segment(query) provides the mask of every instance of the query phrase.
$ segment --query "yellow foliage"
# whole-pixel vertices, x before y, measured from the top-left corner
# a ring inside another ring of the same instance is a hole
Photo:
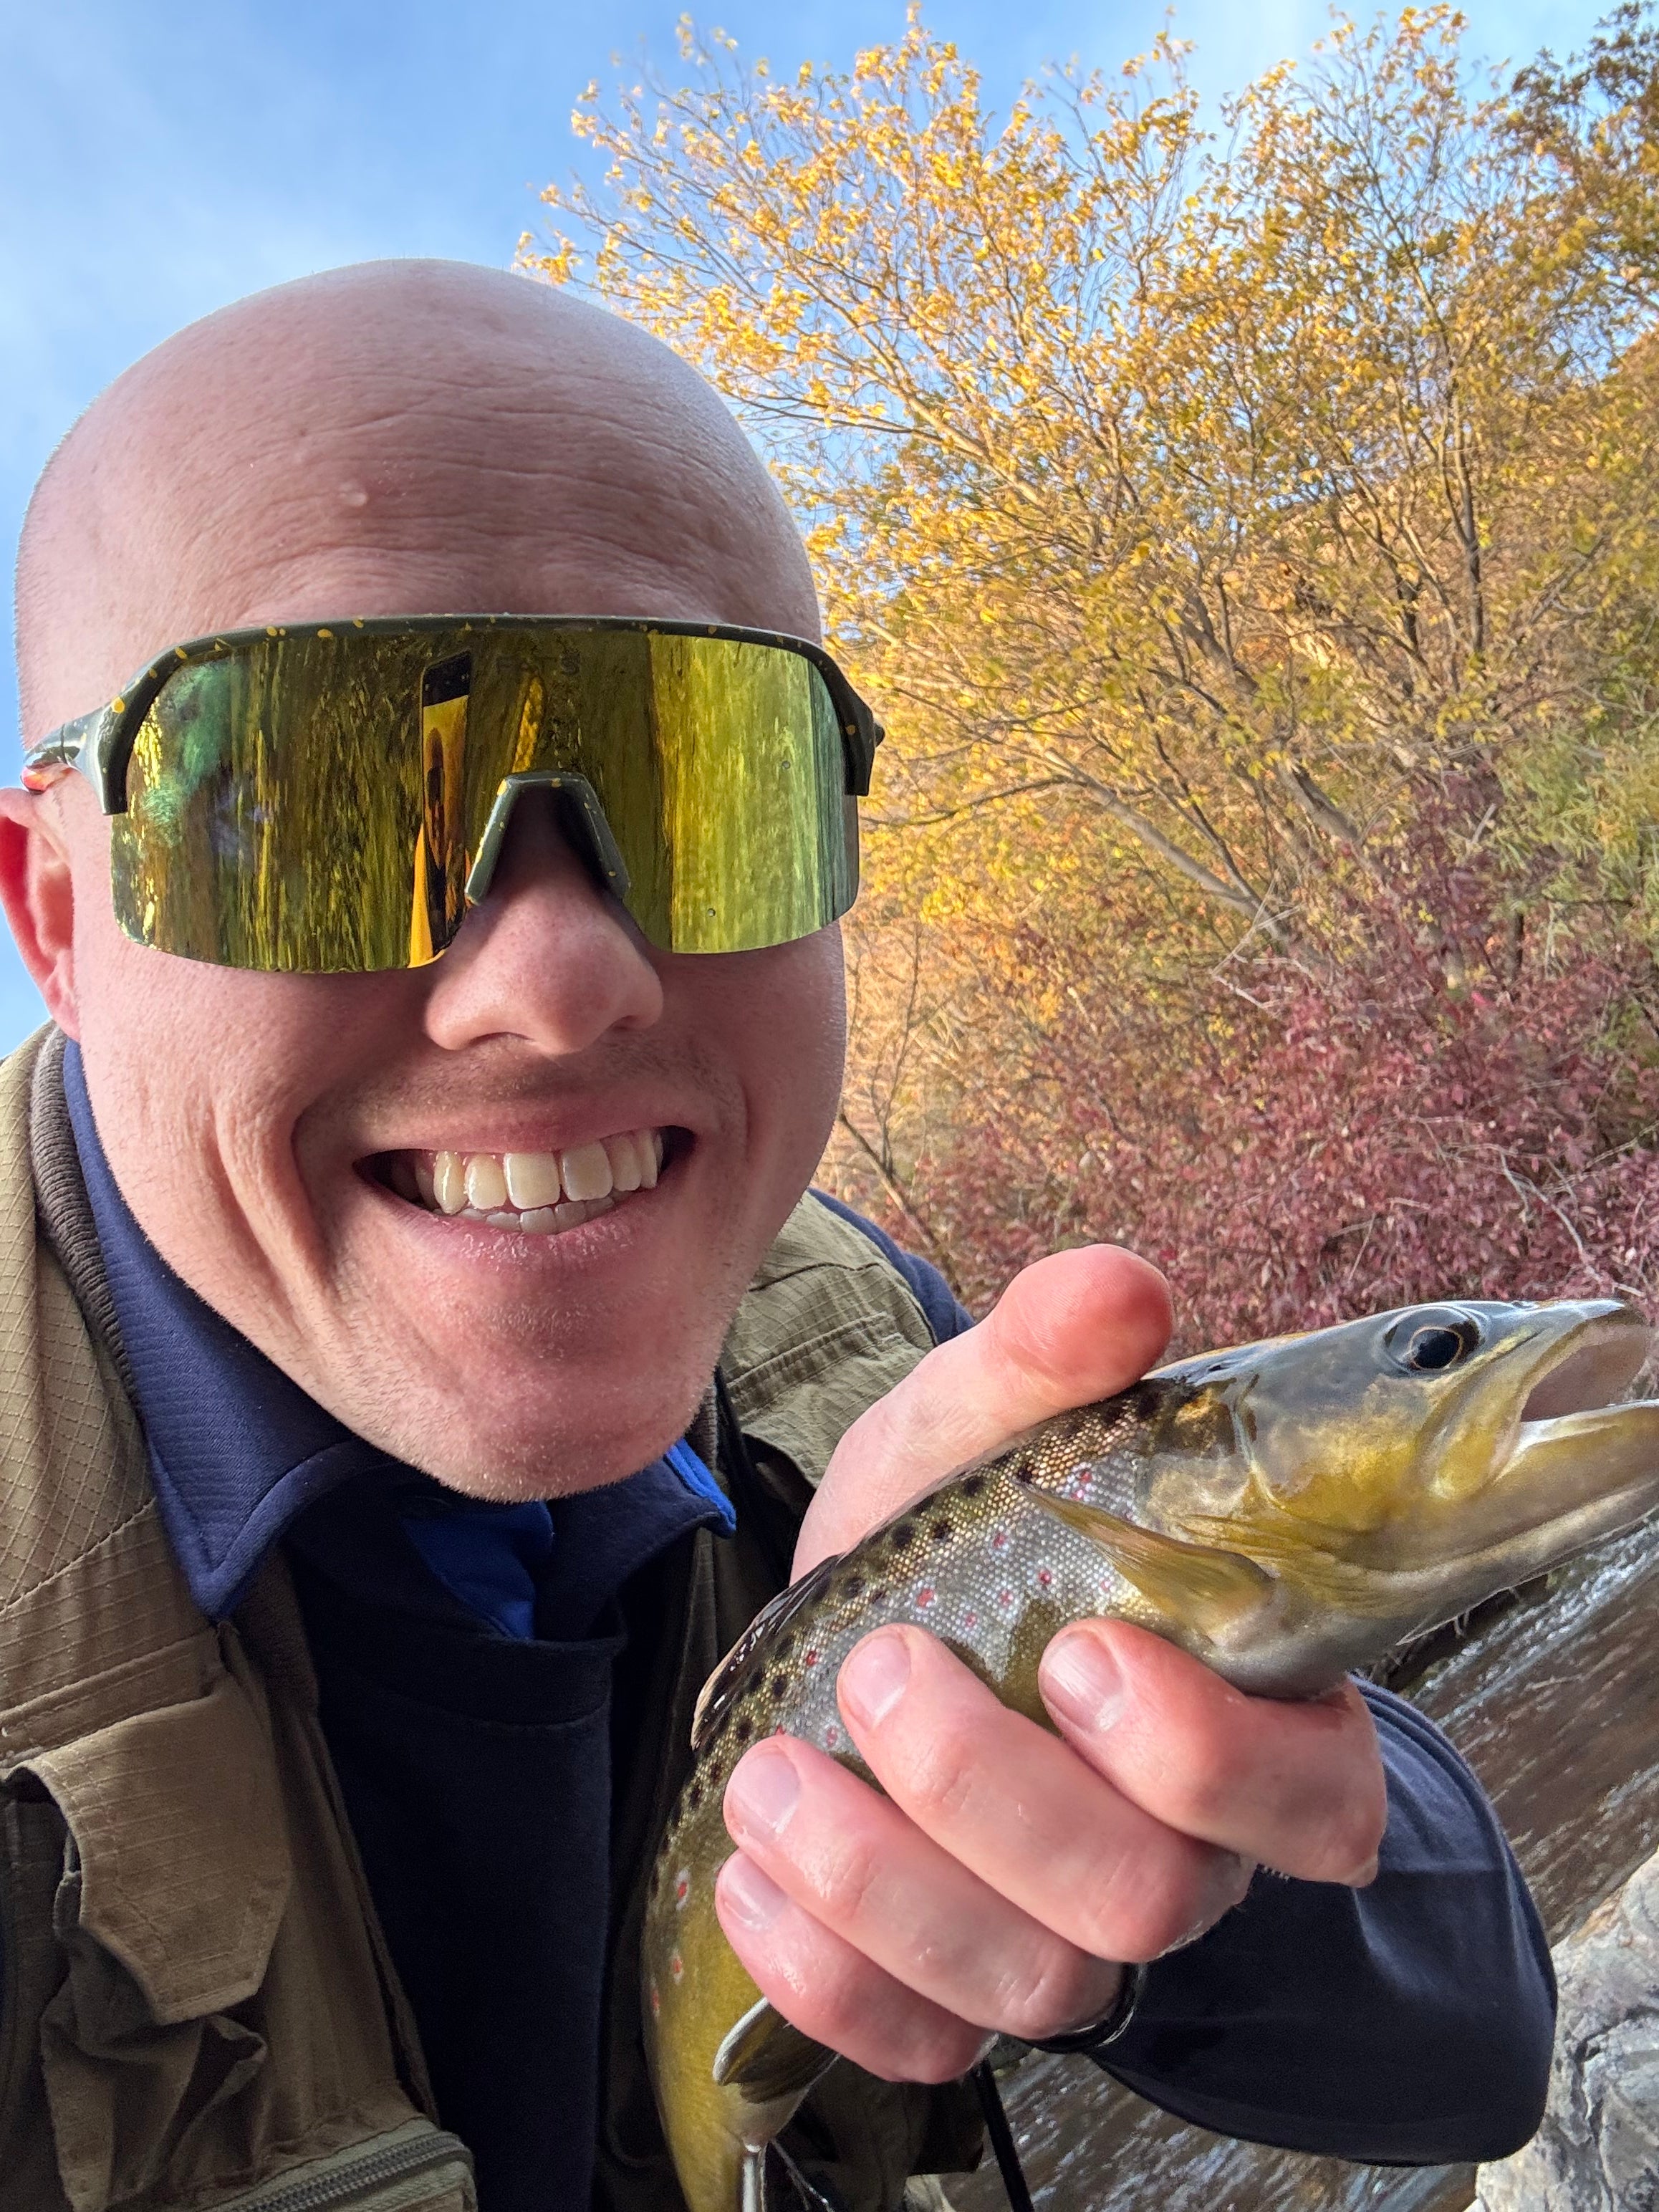
[[[889,726],[868,818],[869,957],[920,915],[905,957],[957,982],[898,994],[946,1038],[989,1017],[1011,930],[1040,926],[1155,995],[1264,936],[1335,957],[1429,781],[1493,790],[1470,836],[1516,849],[1559,832],[1564,866],[1615,856],[1631,896],[1647,903],[1659,761],[1646,704],[1656,600],[1655,390],[1644,358],[1647,297],[1627,276],[1637,217],[1616,228],[1540,123],[1528,131],[1467,63],[1450,8],[1412,9],[1368,28],[1340,20],[1312,65],[1269,70],[1205,134],[1176,41],[1164,37],[1115,79],[1060,70],[996,118],[972,66],[912,9],[897,40],[781,80],[682,21],[683,82],[583,96],[574,128],[610,164],[606,185],[549,189],[558,232],[520,261],[556,283],[580,281],[702,367],[756,428],[809,535],[833,641]],[[1594,722],[1604,770],[1583,752]]]

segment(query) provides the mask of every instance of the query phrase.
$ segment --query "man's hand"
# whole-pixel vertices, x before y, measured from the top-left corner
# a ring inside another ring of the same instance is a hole
[[[908,1626],[875,1631],[847,1659],[837,1686],[846,1724],[885,1798],[809,1745],[775,1736],[748,1753],[727,1787],[725,1818],[739,1849],[721,1873],[717,1901],[726,1934],[757,1984],[800,2029],[880,2076],[935,2081],[963,2074],[997,2033],[1036,2040],[1093,2021],[1112,2005],[1126,1961],[1145,1960],[1197,1937],[1243,1898],[1258,1863],[1307,1880],[1362,1885],[1371,1878],[1387,1814],[1382,1768],[1368,1713],[1351,1685],[1309,1703],[1285,1705],[1244,1695],[1162,1639],[1122,1623],[1095,1620],[1065,1630],[1048,1647],[1040,1681],[1059,1739],[1007,1710],[937,1640]],[[848,1545],[961,1462],[1054,1413],[1115,1393],[1156,1361],[1170,1334],[1168,1291],[1154,1269],[1115,1248],[1095,1247],[1046,1258],[1018,1276],[985,1322],[935,1350],[844,1437],[801,1531],[796,1574]]]

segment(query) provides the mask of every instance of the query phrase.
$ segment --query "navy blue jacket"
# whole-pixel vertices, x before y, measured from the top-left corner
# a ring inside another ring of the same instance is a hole
[[[696,1462],[681,1450],[610,1489],[525,1508],[459,1499],[348,1433],[183,1285],[145,1240],[109,1176],[73,1047],[64,1063],[70,1107],[170,1540],[199,1605],[216,1618],[230,1611],[270,1545],[284,1544],[296,1578],[321,1685],[323,1723],[392,1951],[417,2016],[442,2118],[472,2147],[488,2212],[562,2212],[588,2199],[596,2117],[598,2028],[609,1892],[612,1730],[628,1708],[617,1668],[638,1592],[697,1526],[726,1524],[731,1510]],[[1390,1812],[1377,1880],[1363,1892],[1260,1875],[1248,1899],[1204,1938],[1153,1966],[1135,2023],[1111,2054],[1111,2071],[1156,2103],[1217,2131],[1366,2160],[1442,2163],[1499,2156],[1527,2139],[1541,2113],[1553,2027],[1553,1982],[1539,1920],[1483,1793],[1443,1736],[1401,1698],[1367,1689],[1387,1767]],[[912,1285],[940,1340],[971,1324],[938,1273],[835,1200],[825,1200],[878,1243]],[[561,2082],[559,2100],[523,2094],[527,2080]]]

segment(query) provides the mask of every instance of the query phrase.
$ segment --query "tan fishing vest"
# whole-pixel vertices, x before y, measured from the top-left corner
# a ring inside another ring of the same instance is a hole
[[[62,1098],[60,1038],[44,1030],[0,1066],[0,2212],[470,2212],[476,2202],[466,2148],[437,2124],[412,2019],[386,1954],[317,1717],[316,1682],[285,1566],[273,1557],[234,1620],[216,1626],[197,1609],[165,1540]],[[617,1778],[616,1863],[594,2199],[604,2212],[684,2212],[657,2128],[639,2045],[636,1946],[649,1849],[686,1765],[690,1711],[702,1679],[780,1581],[790,1534],[840,1434],[913,1365],[932,1339],[908,1287],[863,1235],[805,1199],[771,1248],[735,1320],[721,1363],[762,1488],[729,1542],[700,1531],[653,1659],[653,1723]],[[796,2155],[854,2212],[888,2212],[908,2174],[970,2163],[978,2127],[967,2094],[882,2085],[845,2064],[833,2069],[795,2125]],[[557,2084],[526,2081],[526,2096],[557,2095]]]

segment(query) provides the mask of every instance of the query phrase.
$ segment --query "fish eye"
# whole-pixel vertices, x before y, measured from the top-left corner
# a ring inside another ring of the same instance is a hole
[[[1406,1364],[1419,1371],[1437,1371],[1449,1366],[1463,1355],[1466,1347],[1460,1334],[1454,1329],[1428,1326],[1413,1333],[1406,1351]]]
[[[1479,1346],[1482,1334],[1474,1317],[1457,1311],[1421,1312],[1401,1316],[1385,1337],[1385,1349],[1392,1363],[1407,1374],[1437,1374],[1449,1369]]]

